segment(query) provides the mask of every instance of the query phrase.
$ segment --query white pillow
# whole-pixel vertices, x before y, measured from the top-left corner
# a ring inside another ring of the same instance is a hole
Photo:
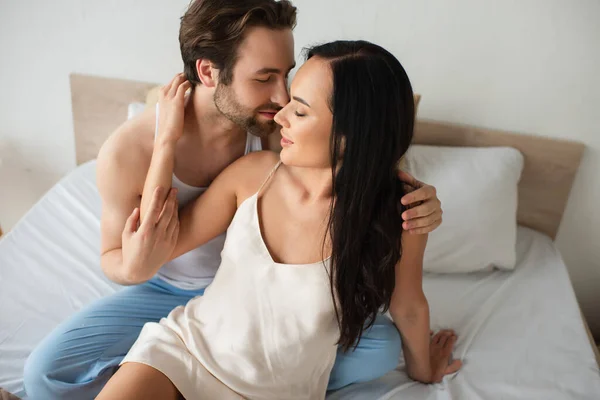
[[[424,270],[428,272],[445,273],[461,273],[482,270],[493,266],[504,269],[514,269],[516,262],[516,247],[518,186],[524,162],[522,154],[514,148],[502,147],[477,148],[473,147],[448,147],[413,145],[407,153],[404,168],[418,179],[436,187],[438,198],[442,201],[443,221],[440,227],[430,233],[424,259]]]
[[[133,103],[129,103],[128,106],[128,113],[127,118],[128,120],[140,114],[144,111],[146,106],[145,103],[137,102]]]

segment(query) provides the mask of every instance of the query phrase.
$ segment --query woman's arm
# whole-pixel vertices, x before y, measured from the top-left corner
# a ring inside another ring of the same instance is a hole
[[[430,342],[429,307],[422,288],[422,269],[424,252],[427,241],[428,235],[411,235],[404,231],[402,237],[402,254],[401,259],[396,266],[396,278],[395,287],[390,306],[390,313],[402,337],[403,350],[409,376],[413,379],[426,383],[431,382]]]
[[[402,337],[403,351],[406,363],[408,375],[413,379],[425,383],[440,382],[444,375],[455,372],[460,368],[460,360],[448,365],[456,336],[453,331],[443,331],[439,333],[432,339],[430,333],[430,324],[429,305],[422,289],[423,259],[428,236],[422,235],[409,234],[405,231],[402,236],[402,256],[396,267],[396,284],[391,302],[390,313]]]
[[[158,200],[166,201],[171,188],[176,144],[183,134],[183,128],[185,104],[185,92],[190,86],[190,82],[186,80],[184,74],[177,74],[170,83],[160,89],[159,96],[158,122],[158,134],[155,142],[150,165],[144,185],[140,207],[140,219],[143,223],[148,213],[150,202],[157,189],[161,194]]]
[[[127,228],[123,234],[123,264],[128,272],[128,280],[132,282],[142,282],[151,278],[166,262],[199,246],[226,231],[235,213],[237,207],[235,186],[237,176],[238,162],[232,164],[221,173],[202,196],[184,209],[179,217],[175,191],[171,189],[175,149],[176,144],[183,132],[184,104],[184,95],[190,83],[180,73],[166,86],[162,88],[159,96],[160,118],[159,133],[154,146],[150,167],[146,177],[139,211],[135,209],[127,223]],[[138,218],[141,221],[137,229]]]

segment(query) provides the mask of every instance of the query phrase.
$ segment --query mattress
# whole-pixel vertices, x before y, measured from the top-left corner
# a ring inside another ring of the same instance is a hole
[[[600,399],[600,374],[584,329],[565,265],[551,240],[542,234],[520,227],[518,234],[518,266],[514,272],[491,271],[457,275],[427,275],[423,283],[430,304],[433,329],[454,328],[459,334],[455,355],[465,361],[462,370],[438,384],[424,386],[407,378],[401,359],[398,369],[375,381],[353,385],[328,395],[329,399]],[[0,242],[0,387],[23,397],[22,372],[26,358],[38,342],[60,322],[88,303],[120,288],[102,275],[99,263],[99,235],[100,201],[95,182],[95,161],[77,168],[51,189]]]

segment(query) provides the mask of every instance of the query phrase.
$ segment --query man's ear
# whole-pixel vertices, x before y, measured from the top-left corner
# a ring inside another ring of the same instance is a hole
[[[205,87],[216,87],[218,80],[218,69],[216,69],[211,61],[204,59],[197,59],[196,62],[196,68],[197,74],[200,80]]]

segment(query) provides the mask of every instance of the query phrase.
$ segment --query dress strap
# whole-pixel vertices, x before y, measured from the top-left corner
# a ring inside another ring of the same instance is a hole
[[[278,162],[270,172],[262,184],[259,188],[257,192],[257,196],[259,196],[262,190],[272,177],[281,164],[282,162],[280,159]]]

